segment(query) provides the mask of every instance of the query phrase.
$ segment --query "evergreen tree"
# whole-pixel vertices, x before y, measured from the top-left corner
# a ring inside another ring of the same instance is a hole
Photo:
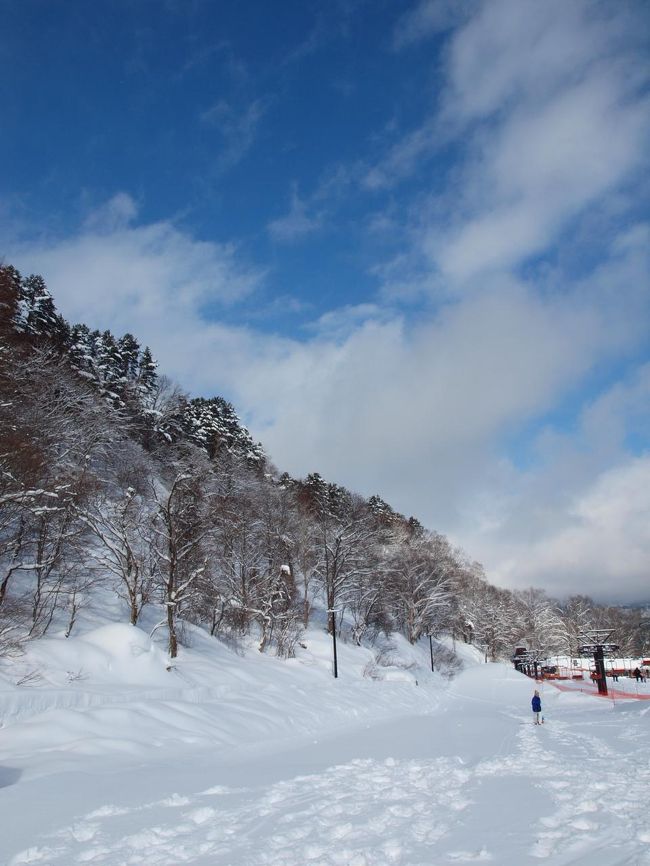
[[[211,399],[196,398],[188,402],[182,415],[181,422],[185,434],[191,441],[207,451],[211,458],[215,458],[224,450],[245,458],[252,464],[261,464],[265,458],[261,446],[254,443],[247,429],[243,426],[232,405],[219,396]]]
[[[22,279],[19,271],[12,266],[0,266],[0,325],[1,329],[0,333],[9,335],[18,329],[22,330],[19,325],[19,305],[21,297],[21,285]]]
[[[96,366],[101,382],[111,398],[119,400],[119,394],[122,390],[125,383],[125,378],[123,374],[123,364],[120,349],[114,337],[110,331],[106,330],[101,335],[97,343],[98,348]]]
[[[136,378],[141,396],[144,402],[153,395],[156,390],[157,384],[157,364],[152,355],[149,347],[145,347],[139,358]]]
[[[298,492],[299,500],[308,511],[313,515],[326,514],[328,511],[328,485],[319,473],[310,473],[304,480],[298,483]]]
[[[140,347],[138,342],[132,334],[127,333],[118,341],[117,346],[121,361],[121,374],[123,379],[128,382],[135,382],[138,378],[140,358]]]
[[[26,332],[39,337],[43,336],[48,337],[59,347],[63,345],[66,329],[66,325],[57,312],[52,298],[42,277],[38,275],[31,275],[22,281],[21,292],[23,327]]]
[[[95,379],[94,370],[94,342],[89,328],[84,324],[75,324],[70,330],[70,334],[68,340],[68,354],[73,367],[78,372],[86,378],[90,378]]]

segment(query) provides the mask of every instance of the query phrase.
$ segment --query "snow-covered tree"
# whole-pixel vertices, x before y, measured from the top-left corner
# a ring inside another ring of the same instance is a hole
[[[127,333],[117,341],[117,346],[120,362],[120,370],[121,378],[126,382],[135,382],[138,378],[139,374],[140,356],[140,346],[136,338],[132,334]]]
[[[166,609],[165,623],[168,629],[168,649],[171,658],[176,658],[178,651],[178,620],[185,610],[191,606],[196,581],[207,568],[208,558],[207,542],[213,528],[206,519],[206,491],[202,483],[202,475],[200,469],[187,460],[180,460],[168,485],[164,487],[159,483],[152,483],[152,498],[155,508],[153,528],[157,563],[156,570],[157,582],[162,602]]]
[[[68,331],[68,326],[56,310],[53,299],[42,277],[38,275],[31,275],[21,281],[18,306],[15,321],[17,329],[35,337],[48,337],[56,346],[62,346],[66,339]]]
[[[137,372],[134,373],[141,401],[145,408],[150,408],[153,399],[153,395],[157,393],[158,380],[157,369],[158,364],[153,357],[150,348],[147,346],[141,353],[137,365]]]
[[[80,518],[90,530],[97,543],[90,548],[90,556],[98,567],[115,578],[116,594],[128,603],[130,624],[136,625],[145,605],[150,601],[157,567],[157,558],[154,545],[151,504],[131,486],[126,488],[119,499],[104,493],[92,500],[80,513]]]
[[[388,595],[397,625],[412,644],[425,634],[435,634],[450,603],[453,576],[456,566],[453,552],[444,536],[435,534],[409,540],[395,549],[388,564]]]
[[[363,500],[349,496],[344,510],[339,508],[340,504],[339,497],[336,498],[337,511],[321,510],[316,516],[316,522],[318,538],[318,558],[314,571],[322,585],[327,606],[329,622],[328,628],[331,634],[336,626],[336,615],[344,609],[346,602],[346,590],[350,588],[353,582],[359,582],[363,577],[372,573],[373,564],[368,555],[368,546],[372,543],[373,527]]]
[[[543,654],[549,654],[563,650],[566,645],[564,626],[558,608],[557,603],[550,599],[542,589],[530,588],[525,590],[518,590],[514,594],[522,624],[517,640],[525,643],[529,648],[538,650]]]
[[[254,465],[263,463],[264,455],[260,445],[254,443],[247,429],[243,426],[232,405],[219,396],[211,399],[195,398],[185,405],[180,420],[180,424],[187,438],[193,443],[204,449],[210,457],[216,457],[224,450],[232,453],[238,457],[243,457]]]

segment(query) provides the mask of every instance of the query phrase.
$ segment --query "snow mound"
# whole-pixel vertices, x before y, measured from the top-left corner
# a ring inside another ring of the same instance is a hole
[[[53,685],[88,680],[98,684],[155,685],[168,684],[168,660],[164,652],[155,645],[146,633],[137,627],[121,623],[114,623],[97,628],[78,637],[58,637],[44,638],[31,644],[24,660],[24,666],[36,670],[42,678]]]
[[[462,661],[464,666],[468,667],[485,664],[485,656],[484,651],[473,645],[457,641],[453,643],[453,651]],[[447,645],[451,647],[447,639]]]

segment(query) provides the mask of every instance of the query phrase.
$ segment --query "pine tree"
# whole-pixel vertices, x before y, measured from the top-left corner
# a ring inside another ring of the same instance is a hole
[[[52,298],[42,277],[33,274],[22,281],[21,293],[23,328],[30,335],[48,337],[61,347],[64,341],[66,326],[63,319],[58,315]]]
[[[134,382],[138,379],[138,375],[140,359],[140,347],[136,338],[131,333],[127,333],[117,342],[117,347],[120,355],[121,363],[121,375],[126,382]]]
[[[97,344],[98,349],[97,356],[97,369],[104,387],[109,397],[120,402],[119,392],[121,392],[125,383],[125,378],[123,374],[123,364],[120,349],[112,333],[108,329],[101,334]]]
[[[395,522],[398,516],[391,506],[378,495],[373,495],[368,500],[368,506],[371,513],[377,520],[380,525],[390,525]]]
[[[150,394],[154,392],[157,384],[157,363],[154,359],[148,346],[142,352],[138,364],[137,380],[142,394]]]
[[[0,319],[1,333],[12,333],[19,328],[19,307],[21,296],[21,287],[22,279],[19,271],[12,266],[0,266]]]
[[[91,378],[95,381],[94,368],[94,342],[89,328],[84,324],[75,324],[70,330],[70,334],[68,340],[68,354],[73,368],[85,378]]]
[[[328,485],[319,473],[310,473],[303,481],[299,482],[299,498],[306,507],[309,512],[315,515],[328,513]]]
[[[248,430],[243,426],[232,405],[221,397],[209,398],[196,398],[188,402],[182,414],[181,422],[184,433],[191,441],[207,451],[211,458],[215,458],[224,450],[247,460],[250,464],[259,465],[265,460],[262,448],[254,443]]]

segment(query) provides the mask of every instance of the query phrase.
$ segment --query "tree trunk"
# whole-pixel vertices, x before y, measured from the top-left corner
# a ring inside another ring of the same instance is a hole
[[[167,621],[169,636],[169,654],[172,659],[177,657],[177,649],[178,645],[175,624],[175,612],[172,604],[168,603],[167,606]]]

